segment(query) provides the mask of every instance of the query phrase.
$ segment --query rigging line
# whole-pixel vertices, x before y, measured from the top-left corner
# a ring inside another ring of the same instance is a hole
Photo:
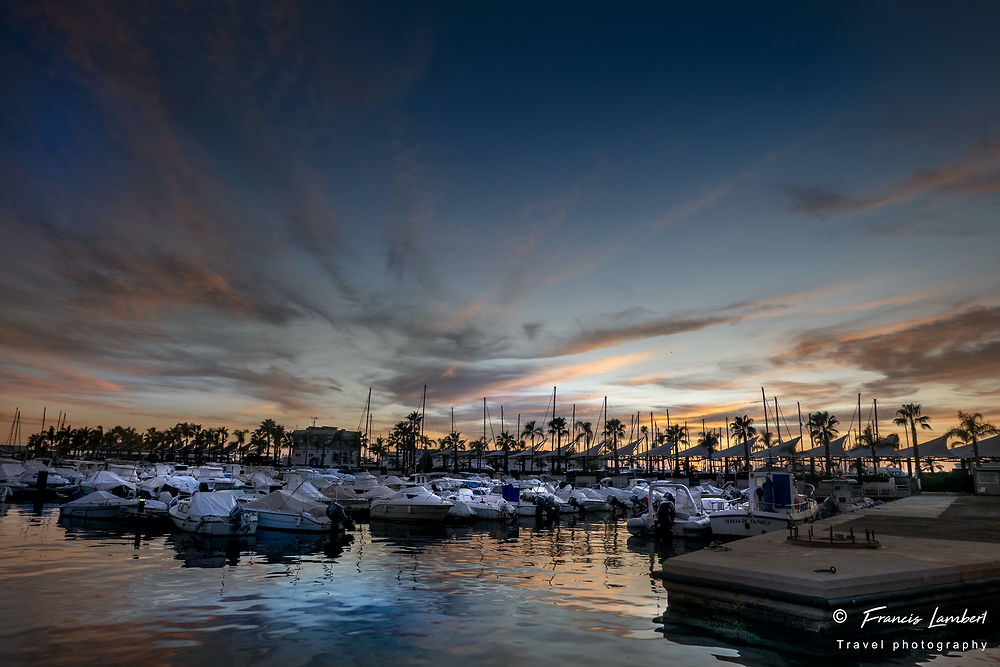
[[[786,432],[787,432],[790,440],[792,439],[791,432],[790,428],[788,426],[788,422],[783,414],[780,409],[780,405],[779,403],[778,413],[777,417],[784,422]],[[779,441],[780,439],[780,428],[779,431]]]
[[[852,432],[854,431],[853,426],[855,418],[858,416],[858,410],[857,406],[854,406],[850,423],[850,425],[846,434],[849,437]],[[860,433],[857,433],[855,439],[860,436]]]
[[[490,435],[490,439],[484,445],[490,442],[495,442],[496,438],[492,420],[492,416],[487,406],[486,410],[487,420],[489,425]]]
[[[363,409],[362,413],[358,426],[356,430],[361,430],[361,426],[365,421],[370,409],[371,387],[368,396],[365,407]]]

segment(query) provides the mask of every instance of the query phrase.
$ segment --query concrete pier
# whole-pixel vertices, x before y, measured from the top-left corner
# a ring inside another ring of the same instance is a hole
[[[812,524],[816,541],[829,534],[830,525],[838,535],[853,531],[863,542],[866,530],[874,530],[881,547],[874,550],[787,544],[788,531],[780,531],[726,543],[667,560],[662,571],[668,599],[668,621],[693,625],[766,643],[795,644],[802,650],[827,654],[845,641],[890,640],[882,649],[888,651],[894,640],[987,641],[995,648],[1000,631],[1000,498],[920,495],[853,514],[842,515]]]

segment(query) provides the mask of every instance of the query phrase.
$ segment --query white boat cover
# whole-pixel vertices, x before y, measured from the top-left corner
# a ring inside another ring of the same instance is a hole
[[[357,499],[361,497],[353,490],[338,484],[333,484],[321,490],[322,494],[328,498],[326,499]]]
[[[200,484],[198,480],[193,477],[186,475],[173,475],[167,479],[167,485],[177,489],[180,493],[191,494],[197,492]]]
[[[160,476],[154,477],[140,481],[139,488],[152,492],[158,492],[167,482],[167,478]]]
[[[383,481],[382,479],[381,485],[386,486],[396,485],[400,485],[400,486],[405,484],[398,476],[392,475],[388,475]]]
[[[99,490],[63,504],[61,507],[77,508],[78,507],[98,507],[127,505],[133,502],[120,497],[103,490]]]
[[[137,487],[132,483],[112,472],[106,470],[97,472],[88,479],[84,484],[98,490],[107,491],[115,488],[124,487],[134,491]]]
[[[237,506],[237,501],[233,494],[225,492],[197,492],[192,496],[190,508],[190,515],[194,518],[208,516],[228,516]]]
[[[19,463],[2,463],[0,466],[0,480],[12,480],[26,471],[23,465]]]
[[[317,517],[324,517],[327,505],[323,503],[312,502],[287,491],[278,490],[252,501],[247,507],[256,510],[271,510],[294,513],[307,513]]]
[[[270,477],[264,472],[259,471],[250,476],[250,483],[253,487],[258,488],[279,487],[283,485],[278,481]]]
[[[362,494],[362,498],[373,499],[386,499],[395,496],[397,492],[383,485],[379,485],[369,491]]]
[[[329,499],[325,496],[308,481],[304,481],[289,490],[294,494],[313,501],[322,502],[327,502]]]

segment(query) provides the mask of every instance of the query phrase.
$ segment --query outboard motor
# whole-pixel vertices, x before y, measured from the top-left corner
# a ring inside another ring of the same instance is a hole
[[[355,522],[347,514],[341,505],[335,502],[331,502],[326,509],[326,515],[333,523],[333,530],[337,532],[348,530],[353,530],[355,527]]]
[[[548,497],[539,495],[535,496],[536,510],[536,517],[540,519],[544,517],[547,521],[557,521],[559,514],[559,508],[556,502]]]
[[[237,505],[230,514],[230,524],[233,530],[241,534],[247,534],[250,529],[250,522],[245,511]]]
[[[657,535],[667,535],[671,533],[676,517],[676,511],[673,498],[668,493],[659,504],[656,511],[656,518],[655,531]]]

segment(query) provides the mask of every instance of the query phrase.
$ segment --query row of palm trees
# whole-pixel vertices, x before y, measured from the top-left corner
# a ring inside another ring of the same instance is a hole
[[[986,437],[1000,433],[1000,429],[984,421],[981,413],[958,411],[959,425],[949,430],[945,435],[949,438],[953,437],[973,446],[973,458],[979,459],[978,443]],[[837,434],[838,419],[826,410],[808,414],[806,425],[812,442],[825,446],[826,473],[831,473],[832,459],[829,445]],[[919,404],[906,403],[897,410],[892,423],[908,429],[913,449],[914,467],[919,477],[921,470],[917,432],[918,425],[923,429],[931,429],[928,415],[923,415]],[[757,431],[750,416],[736,417],[729,425],[730,432],[737,440],[744,442],[744,453],[748,468],[750,464],[749,442]],[[873,466],[877,467],[877,457],[875,446],[881,438],[869,425],[858,437],[859,443],[872,449]],[[712,439],[710,433],[703,433],[702,442],[711,453],[718,438]],[[769,448],[774,435],[766,431],[761,436],[762,443]]]
[[[142,433],[131,427],[115,426],[106,430],[102,426],[73,428],[69,426],[53,427],[29,436],[25,453],[29,457],[64,457],[106,458],[138,456],[163,460],[190,459],[199,460],[237,456],[241,458],[254,457],[260,460],[278,461],[282,452],[292,448],[292,432],[271,418],[262,421],[256,429],[236,429],[231,432],[227,427],[204,427],[197,423],[181,422],[167,429],[148,428]]]
[[[181,422],[167,429],[150,428],[141,433],[132,427],[92,428],[51,427],[29,437],[27,451],[30,456],[54,455],[103,458],[138,455],[163,459],[190,458],[254,457],[258,460],[277,462],[292,446],[292,432],[269,417],[255,429],[204,428],[199,424]],[[458,472],[459,452],[467,451],[478,459],[480,468],[489,444],[485,437],[467,441],[455,430],[436,441],[422,433],[422,414],[413,412],[391,428],[388,435],[366,443],[369,457],[377,462],[395,450],[404,469],[416,470],[418,445],[424,451],[438,445],[440,451],[452,452],[451,465]],[[509,473],[509,455],[535,447],[536,441],[548,434],[559,452],[569,431],[565,418],[555,416],[547,422],[528,421],[517,435],[504,430],[496,438],[497,448],[503,452],[503,470]],[[945,434],[972,445],[975,458],[979,458],[978,442],[1000,431],[997,427],[984,421],[982,414],[958,411],[959,424]],[[825,446],[826,472],[831,472],[830,442],[838,435],[838,418],[826,411],[809,413],[806,426],[813,443]],[[922,414],[920,404],[907,403],[898,410],[892,422],[907,429],[914,451],[914,466],[919,476],[921,467],[916,429],[930,429],[929,417]],[[759,434],[752,417],[745,415],[734,418],[727,426],[735,441],[743,442],[746,465],[750,465],[750,442],[757,434],[765,448],[772,446],[774,434],[767,431]],[[620,469],[619,446],[626,433],[626,425],[616,417],[606,420],[601,432],[605,443],[599,454],[611,456],[615,471]],[[562,451],[557,464],[567,465],[575,450],[586,451],[592,447],[596,432],[591,422],[581,420],[575,423],[571,446]],[[663,430],[656,429],[653,441],[657,444],[671,443],[675,452],[689,441],[686,425],[674,424]],[[717,430],[704,429],[697,442],[711,454],[717,451],[721,438]],[[859,442],[872,448],[874,459],[877,436],[870,427],[859,435]],[[648,438],[648,427],[642,426],[639,432]]]
[[[489,443],[484,437],[468,441],[454,430],[436,441],[421,434],[421,414],[414,412],[393,427],[387,439],[379,438],[369,445],[369,455],[377,461],[394,449],[401,454],[403,468],[413,469],[418,444],[427,451],[437,445],[440,452],[449,452],[451,465],[457,473],[460,457],[458,452],[469,451],[470,465],[473,457],[477,458],[480,468]],[[506,431],[496,437],[497,448],[504,453],[503,470],[509,472],[509,455],[535,447],[536,442],[548,434],[561,456],[556,465],[566,465],[576,449],[587,452],[591,447],[596,433],[591,422],[576,421],[570,448],[562,449],[563,438],[568,435],[567,421],[561,417],[555,417],[545,423],[532,420],[526,423],[518,436]],[[812,442],[825,448],[825,465],[828,475],[832,470],[830,444],[838,434],[838,418],[826,410],[808,414],[806,426]],[[999,432],[996,427],[983,421],[982,413],[967,413],[959,411],[958,415],[960,424],[946,434],[973,446],[975,458],[979,458],[977,443],[985,437]],[[764,448],[770,448],[775,441],[775,435],[767,430],[759,434],[751,416],[736,416],[727,426],[735,441],[744,443],[744,458],[748,469],[750,465],[750,442],[757,434]],[[930,429],[929,417],[922,414],[920,404],[907,403],[897,411],[893,422],[908,429],[914,448],[914,463],[918,476],[922,470],[917,439],[917,428]],[[619,445],[625,436],[626,426],[620,419],[607,419],[601,432],[606,443],[599,454],[612,456],[614,470],[621,468],[618,453]],[[690,443],[686,426],[675,424],[656,432],[654,439],[655,444],[673,443],[675,451]],[[711,456],[719,447],[721,436],[717,430],[704,429],[696,443],[708,451],[711,466]],[[858,441],[865,446],[870,446],[877,466],[876,442],[880,439],[870,426],[859,434]],[[648,427],[642,426],[639,430],[643,437],[648,436]]]

